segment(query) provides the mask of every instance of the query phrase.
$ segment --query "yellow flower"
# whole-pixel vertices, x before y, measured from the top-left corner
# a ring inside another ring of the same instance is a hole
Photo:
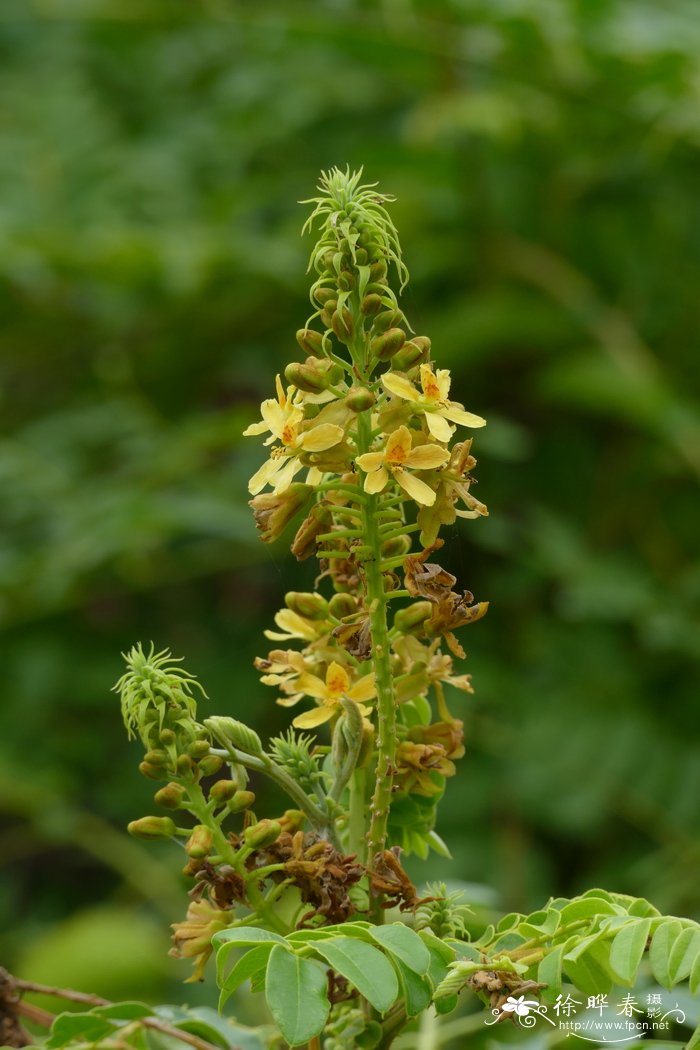
[[[448,400],[451,381],[449,369],[438,369],[436,374],[429,364],[420,364],[420,376],[422,392],[408,379],[393,372],[388,372],[381,377],[383,384],[388,391],[398,397],[415,404],[418,409],[424,413],[428,430],[439,441],[448,442],[454,430],[449,421],[473,428],[482,427],[486,422],[482,417],[466,411],[460,403]]]
[[[425,483],[410,473],[406,468],[413,468],[421,470],[434,469],[443,465],[448,460],[448,452],[435,444],[424,444],[412,447],[411,433],[407,427],[401,426],[388,437],[384,450],[366,453],[357,457],[357,463],[365,473],[364,490],[369,493],[378,493],[384,489],[391,473],[400,486],[419,504],[430,506],[435,502],[435,492]]]
[[[297,638],[312,642],[325,633],[326,625],[323,621],[313,621],[303,617],[289,608],[283,608],[275,616],[275,623],[280,628],[280,632],[265,630],[264,635],[271,640],[286,641]]]
[[[342,427],[329,423],[311,424],[304,429],[304,410],[294,399],[295,388],[289,387],[285,393],[279,374],[276,378],[277,398],[265,400],[261,406],[262,420],[250,425],[243,433],[245,437],[270,432],[264,444],[269,445],[276,440],[282,443],[272,449],[270,457],[249,481],[249,492],[254,495],[258,493],[268,484],[273,484],[276,495],[286,490],[303,465],[296,456],[301,452],[319,452],[327,450],[341,441],[344,433]],[[312,482],[319,480],[315,476]]]
[[[314,728],[329,720],[339,706],[342,698],[346,697],[356,702],[363,717],[369,713],[363,702],[373,698],[376,694],[375,675],[371,673],[359,679],[354,685],[350,685],[350,679],[345,669],[336,662],[330,662],[324,680],[312,674],[302,674],[294,685],[298,690],[321,701],[321,705],[303,713],[295,718],[292,724],[296,727],[304,729]]]

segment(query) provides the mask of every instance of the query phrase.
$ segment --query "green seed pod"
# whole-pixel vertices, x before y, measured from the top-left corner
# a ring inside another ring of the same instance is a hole
[[[235,781],[227,779],[222,779],[215,782],[209,790],[209,799],[220,805],[227,803],[236,793],[238,789]]]
[[[208,755],[199,760],[198,766],[200,774],[204,776],[211,776],[219,772],[223,765],[223,760],[220,756],[212,755]]]
[[[325,598],[319,594],[310,592],[298,592],[290,591],[285,596],[285,603],[288,608],[299,615],[307,619],[314,620],[322,620],[328,615],[328,603]]]
[[[138,768],[141,774],[150,779],[157,781],[167,779],[166,770],[164,766],[156,766],[147,762],[143,761],[139,764]]]
[[[297,331],[296,336],[297,341],[301,349],[310,356],[321,358],[325,356],[323,348],[323,336],[318,332],[312,329],[306,328]]]
[[[361,305],[361,313],[365,316],[373,316],[381,310],[383,305],[381,295],[375,292],[376,293],[367,294],[363,299]]]
[[[346,344],[350,342],[352,338],[354,330],[354,323],[352,314],[347,307],[343,307],[342,311],[336,310],[333,314],[331,321],[331,326],[338,340]]]
[[[270,845],[277,840],[282,830],[281,824],[277,821],[267,819],[263,819],[257,823],[244,830],[244,839],[246,846],[257,849]]]
[[[432,616],[433,606],[429,600],[415,602],[406,608],[398,610],[394,617],[394,627],[403,633],[409,633],[417,628],[419,628]]]
[[[185,845],[185,850],[189,857],[196,860],[205,858],[211,849],[213,841],[213,835],[211,829],[205,825],[195,825],[190,837]]]
[[[373,322],[373,329],[377,332],[382,332],[399,325],[404,322],[404,316],[401,310],[387,310],[376,315]]]
[[[197,739],[187,746],[187,752],[192,758],[197,759],[202,758],[208,754],[210,746],[209,740]]]
[[[418,364],[425,362],[428,358],[430,353],[431,343],[429,338],[424,336],[415,336],[404,344],[392,360],[392,368],[397,371],[401,371],[406,372]]]
[[[397,351],[401,349],[405,341],[405,334],[403,330],[399,328],[390,328],[382,335],[376,337],[371,341],[370,348],[372,355],[381,361],[389,361]]]
[[[230,812],[235,813],[250,809],[254,803],[256,797],[254,792],[247,790],[237,790],[228,801],[227,805]]]
[[[170,817],[149,816],[145,816],[129,823],[127,827],[128,834],[141,839],[148,839],[169,838],[175,835],[176,829],[174,822]]]
[[[350,594],[338,593],[332,596],[329,602],[329,611],[335,618],[340,619],[355,614],[358,608],[356,600]]]
[[[337,291],[332,288],[322,286],[313,290],[313,298],[319,305],[323,306],[330,298],[337,298]],[[300,330],[303,332],[306,330]]]
[[[164,787],[158,790],[154,796],[154,801],[159,805],[165,808],[174,810],[179,808],[180,804],[186,796],[186,791],[182,786],[174,782],[170,782]]]
[[[212,733],[216,740],[226,746],[231,745],[248,754],[260,756],[264,754],[262,743],[257,733],[245,724],[227,716],[215,716],[204,720],[204,724]]]
[[[383,544],[381,550],[383,558],[390,558],[402,556],[408,553],[411,548],[411,542],[410,537],[406,535],[402,535],[392,539]]]
[[[366,410],[372,407],[375,403],[376,399],[374,393],[366,387],[354,386],[348,392],[345,399],[345,404],[353,411],[358,413]]]

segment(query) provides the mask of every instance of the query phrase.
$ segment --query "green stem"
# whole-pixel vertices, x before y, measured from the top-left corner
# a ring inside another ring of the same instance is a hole
[[[365,824],[366,802],[366,770],[359,767],[354,770],[350,783],[350,794],[348,832],[348,849],[350,853],[355,853],[362,864],[366,863],[366,829]]]
[[[195,782],[187,785],[188,799],[190,812],[196,817],[199,823],[206,826],[211,830],[213,843],[216,850],[226,862],[237,870],[240,860],[237,852],[216,820],[212,818],[211,811],[209,807],[199,784]]]

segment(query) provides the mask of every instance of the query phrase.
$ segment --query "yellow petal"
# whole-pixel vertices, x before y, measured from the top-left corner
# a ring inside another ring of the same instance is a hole
[[[371,472],[366,475],[364,485],[364,491],[369,494],[375,494],[381,492],[385,488],[389,478],[387,471],[382,465],[380,468]]]
[[[249,436],[258,435],[269,431],[269,426],[264,420],[250,425],[243,431],[243,436]]]
[[[305,619],[295,612],[290,609],[281,609],[275,616],[275,622],[280,629],[287,631],[291,634],[307,640],[315,640],[317,633],[314,629]]]
[[[407,471],[398,468],[395,472],[395,477],[399,485],[418,503],[425,506],[431,506],[435,503],[436,496],[435,492],[419,479]]]
[[[478,428],[486,425],[486,419],[467,411],[460,405],[454,402],[450,402],[443,410],[442,413],[446,418],[451,420],[456,423],[473,428]]]
[[[445,369],[438,369],[436,374],[437,382],[440,394],[440,398],[444,401],[448,399],[451,383],[451,376],[449,370]]]
[[[371,673],[359,679],[352,687],[347,694],[350,698],[358,702],[368,700],[376,696],[376,686],[374,673]]]
[[[385,458],[386,462],[399,465],[403,464],[406,460],[411,450],[412,441],[410,432],[406,426],[399,426],[387,439]]]
[[[305,450],[313,452],[316,451],[323,451],[339,443],[343,437],[343,429],[333,424],[321,424],[304,433],[299,443]]]
[[[453,433],[453,429],[445,418],[440,413],[426,411],[425,418],[428,429],[433,437],[442,442],[449,442]]]
[[[333,715],[333,708],[325,705],[302,713],[293,720],[292,725],[297,728],[308,729],[314,728],[328,721]]]
[[[381,452],[370,452],[361,455],[356,458],[356,462],[364,472],[370,473],[369,472],[377,470],[383,462],[384,458],[384,454]]]
[[[303,694],[299,693],[295,693],[294,695],[287,697],[278,697],[276,702],[279,706],[288,707],[296,705],[302,698]]]
[[[418,469],[433,469],[443,465],[449,459],[449,454],[446,449],[434,444],[421,444],[412,449],[406,461],[406,465]]]
[[[405,400],[416,401],[419,399],[419,394],[414,385],[407,379],[393,372],[389,372],[382,375],[381,380],[384,386],[388,391]]]
[[[328,688],[325,682],[321,680],[318,676],[308,673],[303,673],[296,682],[296,687],[299,691],[315,698],[323,700],[327,698],[328,694]]]
[[[256,495],[267,485],[271,478],[275,476],[279,469],[279,460],[268,459],[251,478],[248,485],[249,491],[252,495]]]
[[[346,694],[350,686],[350,679],[345,669],[333,660],[328,667],[326,675],[326,695],[331,698],[336,698]]]
[[[284,492],[290,485],[295,475],[302,469],[302,464],[295,456],[286,460],[283,459],[277,460],[278,465],[277,472],[274,477],[274,492],[277,494]]]
[[[276,400],[272,399],[266,399],[261,406],[261,413],[263,421],[267,424],[267,428],[280,439],[287,420],[287,415]]]
[[[426,364],[420,364],[420,377],[424,398],[428,401],[440,401],[440,390],[438,381],[430,365]]]

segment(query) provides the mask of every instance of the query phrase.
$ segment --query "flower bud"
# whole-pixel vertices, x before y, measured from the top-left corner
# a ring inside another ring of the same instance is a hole
[[[215,782],[209,790],[209,800],[221,805],[227,803],[236,793],[238,789],[235,781],[227,779],[222,779]]]
[[[156,767],[165,767],[168,762],[168,755],[166,751],[159,749],[148,750],[144,755],[144,762]]]
[[[176,764],[176,770],[178,774],[185,775],[192,772],[194,768],[194,763],[190,755],[182,754],[178,758]]]
[[[127,830],[129,834],[137,838],[146,839],[169,838],[175,835],[176,829],[174,822],[170,817],[146,816],[131,822],[127,825]]]
[[[403,633],[408,633],[420,627],[432,616],[433,606],[431,602],[426,600],[412,603],[410,606],[397,611],[394,617],[394,627]]]
[[[143,760],[138,767],[140,773],[148,778],[156,781],[166,779],[166,769],[161,765],[156,766]]]
[[[319,305],[323,306],[330,299],[337,298],[337,291],[332,288],[322,286],[314,289],[313,294],[313,298]],[[297,334],[297,340],[299,340],[299,336],[304,334],[307,330],[301,330]]]
[[[302,828],[305,822],[305,816],[302,811],[294,809],[287,809],[284,813],[279,822],[283,831],[293,834]]]
[[[366,387],[354,386],[349,390],[344,403],[353,411],[358,413],[366,410],[372,407],[375,403],[376,399],[374,393]]]
[[[358,608],[356,600],[350,594],[342,593],[338,593],[333,595],[329,602],[329,611],[333,617],[340,619],[355,614]]]
[[[209,741],[200,739],[197,739],[187,746],[187,752],[192,758],[197,759],[202,758],[208,754],[210,746]]]
[[[204,776],[211,776],[219,772],[224,764],[222,757],[215,755],[207,755],[197,762],[200,774]]]
[[[351,341],[354,330],[354,322],[352,313],[347,307],[343,307],[342,310],[336,310],[332,316],[331,325],[334,332],[339,341],[347,344]]]
[[[185,789],[177,783],[171,782],[156,792],[154,796],[154,801],[164,808],[177,810],[186,795]]]
[[[204,724],[212,733],[216,740],[226,747],[231,745],[248,754],[260,756],[264,753],[260,738],[255,731],[241,722],[226,716],[214,716],[204,720]]]
[[[302,350],[312,357],[321,358],[325,356],[323,348],[323,336],[315,330],[306,328],[297,331],[296,336],[297,341]]]
[[[320,594],[308,592],[298,592],[290,591],[285,596],[285,603],[288,608],[299,615],[310,620],[322,620],[328,615],[328,602]]]
[[[407,371],[414,366],[427,360],[429,356],[431,345],[430,338],[423,336],[415,336],[404,344],[394,357],[392,361],[392,369],[399,371]]]
[[[195,826],[190,837],[185,845],[185,850],[189,857],[196,860],[203,859],[207,856],[211,849],[213,841],[213,837],[211,829],[205,825],[200,825]]]
[[[342,270],[338,276],[338,286],[341,290],[346,292],[351,291],[354,289],[356,281],[354,276],[349,270]]]
[[[363,248],[358,248],[355,253],[355,260],[358,265],[366,265],[368,260],[368,256],[366,250]]]
[[[247,790],[237,790],[228,801],[228,809],[233,813],[237,813],[251,808],[255,801],[256,796],[254,792]]]
[[[316,503],[298,529],[291,546],[291,551],[300,562],[311,556],[316,552],[316,538],[321,534],[328,531],[333,523],[330,511],[324,503]]]
[[[383,305],[381,295],[376,293],[372,293],[364,296],[364,297],[361,303],[361,313],[365,316],[373,316],[381,310]]]
[[[270,845],[277,840],[283,829],[278,821],[263,819],[256,824],[245,829],[244,834],[244,839],[246,846],[257,849]]]
[[[370,348],[371,354],[381,361],[387,361],[391,359],[403,345],[405,341],[405,334],[403,330],[399,328],[390,328],[382,335],[376,337],[371,341]]]
[[[330,299],[325,305],[320,314],[320,319],[326,328],[332,328],[332,323],[333,315],[337,307],[337,299]]]
[[[390,540],[382,545],[381,552],[383,558],[392,558],[402,556],[408,553],[411,548],[411,541],[409,536],[405,535],[401,535]]]
[[[160,743],[167,747],[173,745],[176,740],[176,734],[171,728],[165,728],[160,731],[159,737]]]
[[[399,325],[404,322],[404,314],[399,310],[395,309],[385,311],[376,315],[373,322],[373,329],[377,332],[382,332]]]
[[[326,390],[328,386],[337,381],[342,376],[342,369],[331,361],[312,358],[305,363],[291,362],[285,368],[285,376],[289,383],[305,392],[316,393]]]
[[[371,264],[370,269],[370,281],[375,282],[381,280],[386,277],[388,270],[386,260],[380,259]]]

